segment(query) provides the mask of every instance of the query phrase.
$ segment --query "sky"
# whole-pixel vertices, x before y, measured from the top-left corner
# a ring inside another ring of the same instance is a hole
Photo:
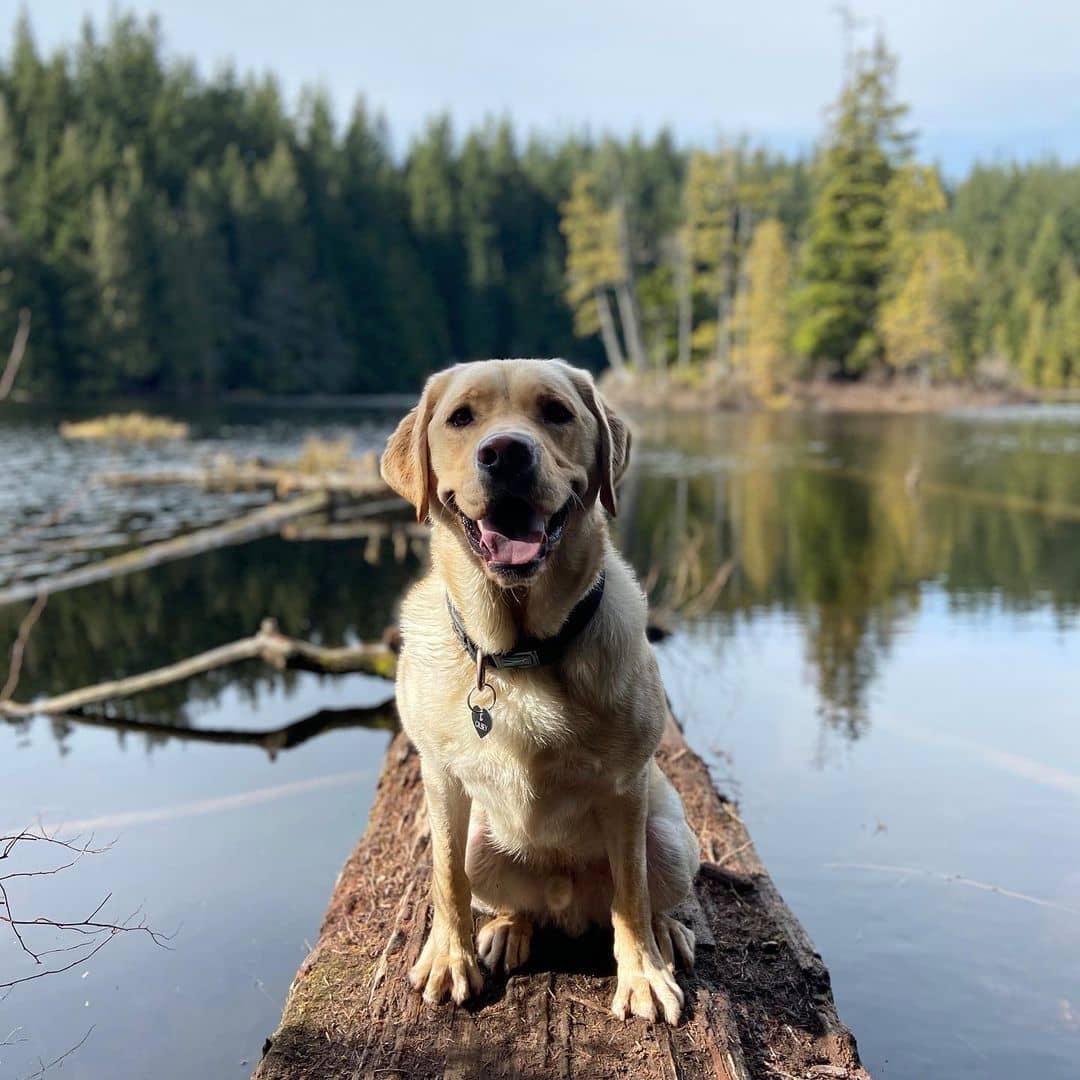
[[[830,0],[543,0],[410,0],[124,0],[121,9],[160,16],[168,52],[195,59],[205,73],[230,60],[240,71],[274,71],[292,100],[305,83],[327,88],[343,118],[359,94],[388,117],[399,151],[433,113],[448,110],[460,131],[492,115],[509,114],[522,129],[556,135],[571,130],[650,134],[668,125],[682,144],[707,144],[740,136],[789,153],[809,149],[822,129],[824,108],[840,87],[844,51],[840,21]],[[959,176],[976,160],[995,161],[1055,155],[1065,161],[1080,161],[1080,4],[1075,0],[869,0],[856,6],[865,40],[880,26],[900,59],[899,94],[909,105],[921,155]],[[73,42],[85,13],[104,25],[114,0],[35,0],[29,7],[38,43],[46,49]],[[0,32],[6,47],[19,5],[17,0],[0,0]]]

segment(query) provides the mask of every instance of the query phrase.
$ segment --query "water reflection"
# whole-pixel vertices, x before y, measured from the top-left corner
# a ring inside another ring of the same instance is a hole
[[[1042,418],[845,417],[770,415],[661,418],[640,421],[637,460],[623,491],[616,535],[659,604],[680,605],[687,632],[725,638],[760,611],[787,612],[799,624],[825,724],[854,740],[868,728],[868,696],[895,639],[931,584],[943,590],[954,608],[971,613],[992,607],[1018,611],[1048,604],[1063,623],[1073,618],[1080,604],[1080,415],[1065,412]],[[147,670],[252,633],[264,616],[274,615],[286,633],[330,643],[380,636],[403,589],[420,568],[414,554],[396,562],[385,547],[380,562],[370,563],[363,543],[292,543],[271,539],[52,597],[28,648],[19,695],[22,699]],[[253,702],[263,686],[295,678],[250,663],[116,704],[112,716],[186,726],[189,705],[216,699],[226,685],[237,686]],[[0,643],[14,640],[25,606],[0,608]],[[58,720],[52,728],[62,742],[69,726]]]
[[[196,558],[51,597],[28,643],[18,695],[23,700],[146,671],[252,634],[266,615],[273,614],[285,634],[331,644],[379,638],[390,621],[403,588],[417,574],[417,560],[410,554],[399,562],[387,555],[377,565],[367,561],[364,545],[293,543],[274,538],[235,548],[222,549]],[[148,720],[156,724],[188,725],[190,709],[217,699],[227,686],[254,703],[263,687],[294,685],[299,673],[274,671],[254,661],[211,672],[184,683],[161,688],[111,705],[108,714],[124,721]],[[0,642],[14,641],[26,604],[0,608]],[[70,721],[59,718],[52,722],[52,730],[61,743],[70,730]],[[160,732],[148,734],[150,746],[164,737]]]
[[[734,571],[700,625],[718,634],[731,635],[737,621],[765,608],[791,613],[803,628],[807,663],[814,672],[824,721],[855,739],[869,724],[868,693],[899,630],[918,607],[924,585],[939,583],[954,606],[972,612],[992,605],[1020,611],[1048,603],[1063,621],[1075,616],[1080,600],[1080,461],[1069,449],[1077,444],[1077,420],[1013,422],[931,418],[765,416],[696,418],[646,426],[646,445],[663,448],[645,456],[630,479],[618,525],[619,542],[657,591],[682,589],[680,578],[708,581],[730,560]]]

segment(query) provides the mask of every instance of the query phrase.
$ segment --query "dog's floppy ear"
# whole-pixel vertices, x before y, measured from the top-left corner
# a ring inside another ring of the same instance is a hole
[[[628,467],[631,443],[631,434],[626,424],[610,407],[599,392],[591,375],[584,371],[571,368],[576,386],[584,402],[596,419],[598,427],[595,476],[591,479],[586,501],[590,502],[598,496],[602,505],[613,516],[617,513],[616,487]]]
[[[380,463],[380,471],[383,478],[392,489],[415,507],[418,521],[423,523],[428,515],[430,494],[434,481],[431,470],[428,445],[428,430],[433,410],[441,392],[444,373],[439,373],[428,380],[419,402],[401,421],[389,439]]]

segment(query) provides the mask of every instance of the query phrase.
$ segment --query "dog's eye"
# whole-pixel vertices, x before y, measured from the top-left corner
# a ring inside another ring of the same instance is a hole
[[[543,420],[547,423],[560,425],[570,422],[573,418],[572,412],[564,405],[560,402],[553,400],[545,403],[542,407],[542,412]]]
[[[451,414],[448,420],[449,425],[456,428],[462,428],[467,426],[472,423],[474,417],[471,408],[467,405],[462,405]]]

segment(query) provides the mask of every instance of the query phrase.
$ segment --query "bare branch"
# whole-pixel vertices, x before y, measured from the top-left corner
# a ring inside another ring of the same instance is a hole
[[[23,360],[30,333],[31,314],[28,308],[22,308],[19,313],[19,321],[7,362],[3,373],[0,377],[0,402],[4,401],[10,394],[13,388],[16,377]]]
[[[0,837],[1,859],[10,858],[19,844],[40,842],[76,853],[75,857],[60,865],[43,869],[13,872],[0,876],[0,924],[8,925],[21,951],[42,970],[0,983],[0,991],[50,975],[62,973],[86,962],[116,936],[131,933],[144,933],[159,947],[166,948],[171,937],[155,930],[147,924],[139,909],[119,922],[107,921],[99,917],[113,896],[109,892],[86,917],[72,920],[62,920],[42,915],[31,918],[18,918],[13,908],[8,885],[15,879],[53,876],[69,869],[85,855],[102,853],[109,848],[94,848],[92,836],[82,842],[61,840],[42,831],[38,834],[25,830],[14,835]],[[42,928],[58,934],[75,936],[80,939],[73,943],[37,949],[27,935]],[[61,954],[75,954],[71,960],[59,965],[43,961],[43,957],[57,956]]]

